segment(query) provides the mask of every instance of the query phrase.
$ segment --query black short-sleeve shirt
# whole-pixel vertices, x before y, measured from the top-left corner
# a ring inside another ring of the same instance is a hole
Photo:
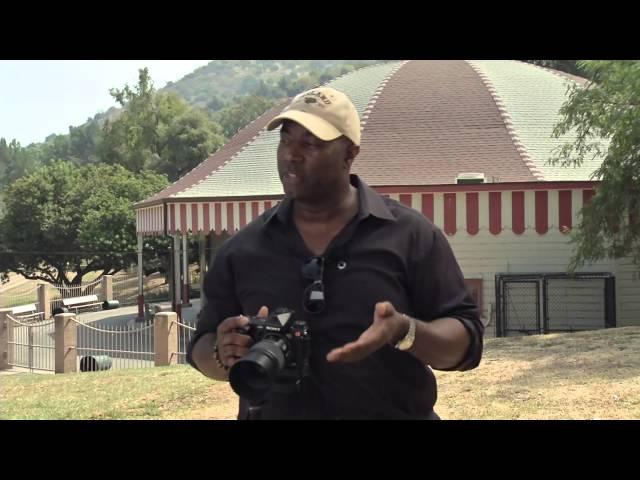
[[[310,375],[305,381],[301,393],[270,395],[262,409],[262,418],[430,418],[437,395],[436,382],[432,371],[411,354],[386,346],[361,361],[353,363],[328,363],[325,358],[330,350],[356,339],[372,323],[375,303],[389,300],[398,311],[423,321],[452,316],[462,322],[471,336],[470,346],[463,360],[451,370],[466,370],[478,366],[482,353],[483,328],[477,307],[466,289],[461,271],[448,242],[440,230],[419,212],[378,194],[355,175],[351,175],[351,182],[358,190],[359,209],[356,215],[330,244],[323,256],[325,264],[323,278],[326,306],[320,314],[308,314],[303,308],[303,291],[311,281],[303,276],[302,265],[312,256],[292,221],[292,201],[286,196],[280,204],[264,213],[224,243],[217,254],[204,280],[205,301],[187,355],[189,363],[195,367],[191,355],[193,344],[206,332],[215,332],[219,323],[227,317],[243,314],[248,316],[255,315],[263,304],[273,310],[280,307],[291,309],[307,321],[311,338]],[[239,418],[245,418],[247,402],[240,398]]]

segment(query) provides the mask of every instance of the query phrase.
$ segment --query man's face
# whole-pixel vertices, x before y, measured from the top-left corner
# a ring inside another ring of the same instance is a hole
[[[323,199],[330,195],[335,188],[348,177],[350,167],[358,148],[354,146],[344,137],[329,141],[320,140],[299,124],[292,121],[285,120],[282,125],[280,133],[280,141],[277,152],[278,170],[285,193],[296,199],[311,201]]]

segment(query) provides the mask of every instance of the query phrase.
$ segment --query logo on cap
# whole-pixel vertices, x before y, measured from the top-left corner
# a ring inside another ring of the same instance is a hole
[[[308,91],[305,97],[305,103],[317,103],[317,99],[314,97],[318,97],[325,105],[331,105],[332,101],[323,93],[318,91]]]

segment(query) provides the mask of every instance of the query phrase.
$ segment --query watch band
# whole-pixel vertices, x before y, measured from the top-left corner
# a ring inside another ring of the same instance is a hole
[[[229,368],[229,367],[222,362],[220,357],[219,354],[218,344],[216,343],[214,347],[214,357],[216,362],[218,366],[228,372]]]
[[[409,328],[406,335],[395,344],[395,348],[399,350],[403,351],[407,350],[411,348],[415,340],[416,323],[415,319],[414,319],[404,314],[402,315],[409,320]]]

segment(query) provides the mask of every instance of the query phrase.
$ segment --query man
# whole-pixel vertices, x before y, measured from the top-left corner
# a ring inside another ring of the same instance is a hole
[[[261,408],[261,418],[312,418],[321,419],[362,418],[435,419],[436,381],[431,369],[466,370],[475,368],[481,360],[483,329],[476,306],[465,288],[463,276],[443,233],[420,213],[376,193],[349,170],[360,149],[360,122],[357,110],[345,94],[325,86],[299,94],[284,111],[268,124],[269,131],[281,126],[276,162],[286,196],[279,205],[269,210],[222,245],[203,284],[206,302],[188,351],[189,363],[208,377],[228,381],[229,368],[246,355],[253,341],[238,329],[248,324],[248,315],[266,316],[276,308],[294,309],[296,317],[307,322],[311,343],[308,375],[303,379],[301,387],[289,393],[270,391]],[[238,419],[249,418],[252,411],[246,398],[241,398]]]

